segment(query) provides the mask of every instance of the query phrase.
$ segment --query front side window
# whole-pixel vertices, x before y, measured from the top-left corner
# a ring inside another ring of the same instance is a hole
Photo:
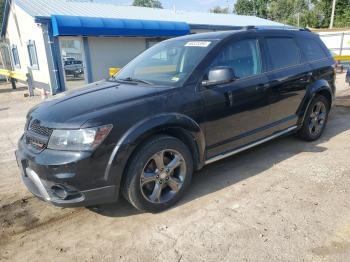
[[[234,73],[237,78],[243,78],[255,75],[260,74],[262,70],[260,53],[257,39],[247,39],[245,40],[237,41],[229,44],[223,49],[215,59],[210,68],[220,66],[230,67],[233,69]]]
[[[300,64],[300,52],[298,46],[293,38],[283,37],[269,37],[271,38],[266,38],[266,42],[267,46],[270,56],[272,69],[278,69],[287,67]]]
[[[11,48],[12,55],[14,64],[15,67],[20,68],[20,62],[17,46],[15,45],[14,44]]]
[[[311,38],[302,38],[300,42],[301,47],[303,50],[308,61],[312,61],[322,59],[327,57],[327,54],[321,46],[317,41]]]
[[[177,86],[182,85],[196,67],[206,55],[216,44],[218,40],[200,40],[196,41],[186,40],[173,40],[162,42],[150,48],[132,61],[113,77],[118,81],[129,80],[139,80],[148,82],[156,85]]]
[[[39,67],[38,62],[36,49],[35,42],[30,40],[27,44],[27,47],[29,56],[30,64],[33,70],[34,69],[39,69]]]

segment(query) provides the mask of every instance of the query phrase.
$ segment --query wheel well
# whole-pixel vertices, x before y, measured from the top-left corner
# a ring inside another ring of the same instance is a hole
[[[190,134],[185,130],[181,128],[169,128],[164,130],[159,134],[164,134],[175,137],[184,143],[189,148],[193,158],[194,167],[194,171],[199,169],[200,157],[198,147],[196,142],[192,135]]]
[[[138,138],[134,144],[134,148],[130,154],[128,162],[126,166],[127,169],[127,167],[130,159],[131,159],[137,149],[144,144],[146,140],[150,139],[155,136],[160,135],[166,135],[174,137],[178,139],[184,143],[189,149],[191,153],[193,158],[194,170],[199,170],[201,167],[200,155],[198,147],[196,142],[192,135],[186,130],[180,127],[168,127],[164,128],[158,128],[150,131],[144,134]]]
[[[316,93],[316,95],[320,95],[326,98],[328,102],[328,106],[329,108],[327,109],[330,109],[332,104],[332,97],[331,93],[327,90],[323,89]]]

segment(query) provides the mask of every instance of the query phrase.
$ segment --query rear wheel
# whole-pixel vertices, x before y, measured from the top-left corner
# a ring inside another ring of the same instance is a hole
[[[123,185],[123,195],[133,206],[140,210],[152,212],[160,212],[174,205],[182,196],[188,187],[192,178],[193,168],[193,163],[192,156],[188,148],[179,140],[173,137],[161,135],[153,138],[149,140],[141,146],[132,158],[127,170]]]
[[[307,141],[314,141],[318,139],[322,134],[326,126],[328,118],[329,110],[329,105],[328,101],[325,97],[321,95],[317,95],[313,100],[310,105],[306,114],[302,128],[299,130],[298,135],[303,139]]]

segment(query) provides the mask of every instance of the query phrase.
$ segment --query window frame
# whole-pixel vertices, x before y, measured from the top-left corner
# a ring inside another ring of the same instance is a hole
[[[29,62],[32,70],[39,70],[39,64],[35,42],[34,40],[29,40],[27,43],[27,49],[29,58]],[[34,63],[31,55],[30,48],[31,47],[32,47],[34,52],[33,51],[33,55],[35,56],[36,63]]]
[[[294,35],[286,34],[268,34],[263,36],[264,47],[265,51],[265,56],[267,60],[267,68],[266,73],[277,71],[278,71],[299,66],[305,63],[304,58],[304,54],[302,51],[296,38]],[[266,40],[272,38],[283,38],[292,39],[294,43],[297,48],[299,56],[299,61],[297,64],[289,65],[283,67],[275,68],[274,67],[272,60],[272,52],[270,52],[269,47],[267,42],[268,41]]]
[[[233,38],[227,41],[222,45],[220,46],[219,50],[215,54],[210,60],[208,64],[207,69],[204,74],[203,77],[205,77],[212,68],[212,65],[220,53],[224,50],[230,45],[243,41],[252,40],[256,41],[257,45],[257,49],[258,55],[260,59],[260,71],[259,73],[243,77],[237,78],[235,82],[248,79],[250,78],[254,78],[260,76],[265,73],[266,69],[266,65],[264,61],[265,59],[264,51],[263,47],[261,43],[261,37],[258,35],[253,35],[255,36],[237,37]]]
[[[21,68],[21,64],[17,45],[11,45],[11,52],[13,63],[15,68]]]

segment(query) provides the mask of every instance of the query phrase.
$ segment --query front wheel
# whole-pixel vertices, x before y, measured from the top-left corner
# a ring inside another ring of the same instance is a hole
[[[186,145],[176,138],[162,135],[151,138],[140,147],[132,158],[128,167],[122,187],[124,197],[136,208],[143,211],[154,212],[160,212],[174,205],[182,196],[188,187],[192,178],[193,168],[193,163],[192,156]]]
[[[330,106],[327,99],[321,95],[317,95],[313,100],[310,105],[307,112],[301,129],[299,130],[298,135],[303,139],[307,141],[314,141],[318,139],[322,134],[326,126],[328,118],[329,110]]]

